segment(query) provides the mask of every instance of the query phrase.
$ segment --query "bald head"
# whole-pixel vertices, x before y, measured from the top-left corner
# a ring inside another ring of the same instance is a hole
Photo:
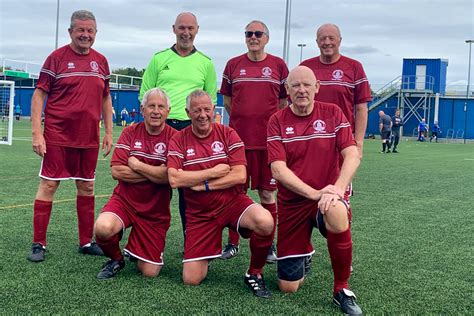
[[[314,98],[319,89],[319,82],[316,78],[315,75],[311,69],[305,66],[298,66],[291,70],[288,76],[286,84],[287,91],[292,101],[291,109],[294,114],[298,116],[305,116],[312,112],[314,105]]]
[[[177,15],[175,22],[175,25],[180,24],[182,20],[189,21],[187,22],[192,21],[197,25],[197,20],[196,16],[193,13],[189,12],[183,12]]]
[[[379,111],[379,116],[381,117],[385,115],[384,111],[380,110],[382,111]]]
[[[309,82],[313,84],[315,84],[317,80],[313,71],[309,68],[305,66],[297,66],[289,72],[289,74],[287,78],[287,82],[290,86],[292,82],[304,79]]]

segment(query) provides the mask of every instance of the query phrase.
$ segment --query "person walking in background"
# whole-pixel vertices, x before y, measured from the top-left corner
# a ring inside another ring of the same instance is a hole
[[[266,132],[268,121],[271,115],[287,105],[287,94],[284,86],[288,73],[287,66],[282,59],[265,52],[265,47],[269,40],[270,35],[267,26],[261,21],[254,20],[247,24],[244,31],[247,52],[229,60],[224,70],[222,83],[220,91],[224,99],[224,105],[230,116],[230,126],[235,129],[245,144],[245,149],[247,164],[247,175],[246,188],[257,189],[262,206],[269,210],[276,222],[277,210],[274,192],[276,188],[276,183],[272,176],[267,160]],[[229,230],[229,241],[222,254],[222,258],[226,259],[231,258],[237,254],[239,249],[239,240],[237,232]],[[273,263],[277,260],[273,246],[268,255],[267,262]]]
[[[390,147],[392,148],[392,152],[394,153],[398,153],[397,147],[399,143],[400,137],[400,129],[403,124],[404,124],[403,120],[400,116],[400,111],[398,108],[395,112],[395,114],[392,118],[392,123],[391,136]]]
[[[435,140],[436,144],[438,141],[439,134],[441,134],[441,131],[439,126],[438,121],[434,121],[433,128],[432,126],[430,140],[431,143],[434,138]]]
[[[129,114],[125,106],[120,113],[121,117],[121,126],[123,127],[127,126],[127,124],[128,114]]]
[[[145,92],[154,87],[160,87],[170,98],[170,112],[167,120],[167,124],[179,131],[191,124],[186,112],[186,97],[193,91],[197,89],[202,89],[208,93],[211,97],[213,104],[217,103],[217,89],[216,74],[213,62],[209,57],[205,55],[194,46],[194,41],[199,29],[199,27],[196,16],[190,12],[183,12],[178,15],[172,28],[176,38],[176,43],[171,47],[156,53],[152,58],[144,73],[139,95],[139,99],[141,100]],[[182,191],[182,189],[179,189],[179,207],[182,224],[183,234],[185,233],[186,222],[185,211],[186,207]]]
[[[381,153],[390,153],[390,140],[392,124],[392,121],[389,115],[385,114],[384,111],[379,111],[379,129],[381,137],[382,145],[382,149]]]
[[[69,32],[71,43],[56,50],[48,56],[42,68],[31,102],[32,140],[33,151],[42,158],[39,187],[34,202],[33,229],[33,244],[28,260],[38,262],[45,260],[46,242],[46,234],[51,214],[54,196],[61,180],[70,179],[75,180],[77,190],[76,205],[78,220],[79,244],[79,253],[91,255],[103,255],[102,249],[92,240],[95,211],[94,182],[99,149],[99,121],[102,113],[105,126],[105,133],[102,143],[103,155],[107,156],[112,148],[112,104],[109,87],[110,74],[107,59],[92,48],[97,31],[95,16],[91,12],[80,9],[72,14]],[[41,112],[46,100],[45,110],[44,131],[41,126]]]

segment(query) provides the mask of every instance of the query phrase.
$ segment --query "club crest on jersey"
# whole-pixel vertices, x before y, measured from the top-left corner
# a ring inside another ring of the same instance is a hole
[[[262,68],[262,75],[265,77],[270,77],[272,75],[272,71],[270,67],[266,67]]]
[[[186,153],[187,157],[192,156],[196,155],[195,154],[195,150],[192,148],[190,148],[186,150]]]
[[[92,61],[90,62],[90,66],[92,70],[92,71],[97,72],[98,72],[99,68],[99,66],[97,62],[96,61]]]
[[[166,145],[162,142],[158,143],[154,146],[154,148],[155,152],[160,155],[164,154],[166,150]]]
[[[72,62],[68,62],[67,67],[68,65],[68,69],[75,69],[75,64]]]
[[[337,69],[333,71],[332,76],[333,80],[341,80],[343,78],[344,74],[343,70]]]
[[[142,147],[142,142],[138,140],[136,142],[135,140],[134,147],[134,148],[141,149]]]
[[[269,184],[272,185],[276,185],[276,180],[273,178],[271,179]]]
[[[294,134],[294,128],[292,127],[286,127],[285,132],[286,135],[293,134]]]
[[[219,141],[216,141],[212,143],[211,148],[214,154],[219,154],[223,152],[224,148],[224,147],[223,143]]]
[[[245,76],[246,74],[246,70],[244,69],[240,69],[240,76]]]
[[[324,121],[320,120],[316,120],[313,124],[313,128],[315,131],[315,133],[326,133],[325,127],[326,129],[326,123]]]

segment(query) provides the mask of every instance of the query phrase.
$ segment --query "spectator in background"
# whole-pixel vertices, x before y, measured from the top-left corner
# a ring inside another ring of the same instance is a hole
[[[121,123],[122,127],[125,127],[127,125],[127,121],[128,115],[129,114],[126,108],[125,106],[120,113],[121,117]]]
[[[130,125],[133,125],[136,121],[137,117],[137,113],[135,109],[134,107],[130,113],[131,122]]]
[[[423,142],[425,141],[425,139],[427,136],[428,129],[428,125],[426,123],[425,118],[421,118],[423,119],[419,122],[418,129],[418,141]]]
[[[436,143],[438,142],[438,138],[440,133],[441,135],[441,131],[440,128],[438,124],[438,121],[434,121],[433,128],[432,126],[430,140],[431,143],[433,138],[434,138]]]
[[[395,112],[395,114],[392,118],[392,132],[390,144],[390,147],[392,147],[392,152],[394,153],[398,153],[397,148],[400,138],[400,129],[403,124],[404,124],[403,120],[400,116],[400,111],[398,108]]]
[[[19,104],[17,104],[16,106],[15,104],[14,111],[14,112],[16,119],[17,120],[19,121],[20,120],[21,112],[21,108]]]
[[[384,111],[379,111],[379,128],[381,137],[382,145],[382,149],[381,153],[390,153],[390,138],[392,125],[392,121],[389,115],[385,114]]]

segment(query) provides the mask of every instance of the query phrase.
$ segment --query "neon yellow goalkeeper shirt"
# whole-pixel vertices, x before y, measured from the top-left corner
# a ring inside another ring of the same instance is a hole
[[[217,86],[215,69],[211,59],[194,48],[190,55],[184,57],[179,55],[176,51],[174,47],[172,47],[157,53],[153,56],[143,75],[139,96],[140,102],[145,92],[155,87],[158,87],[167,93],[170,99],[170,104],[171,110],[168,119],[185,120],[189,119],[185,111],[186,103],[186,97],[193,91],[197,89],[201,89],[209,93],[215,105],[217,101]]]

